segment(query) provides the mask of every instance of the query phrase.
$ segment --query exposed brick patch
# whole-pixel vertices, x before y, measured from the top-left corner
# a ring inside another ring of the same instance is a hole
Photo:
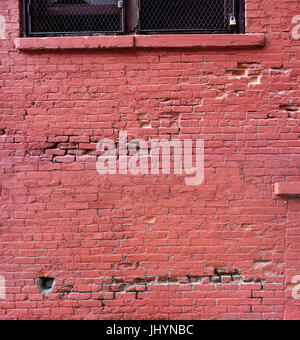
[[[97,156],[95,139],[94,137],[70,136],[58,136],[54,137],[48,137],[46,142],[37,143],[37,142],[27,144],[27,153],[31,156],[38,156],[47,161],[55,163],[63,163],[88,162],[96,162]]]

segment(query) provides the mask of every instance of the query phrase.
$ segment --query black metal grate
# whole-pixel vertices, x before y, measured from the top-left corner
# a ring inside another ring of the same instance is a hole
[[[124,33],[124,10],[123,1],[113,0],[26,0],[27,22],[28,35],[48,35],[91,33]]]
[[[177,31],[196,31],[219,32],[227,32],[232,31],[234,27],[229,25],[229,19],[231,15],[235,14],[234,1],[232,0],[139,0],[139,32],[154,32]]]

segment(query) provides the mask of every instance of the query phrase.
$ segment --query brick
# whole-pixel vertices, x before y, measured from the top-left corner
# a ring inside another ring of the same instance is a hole
[[[274,189],[275,195],[300,195],[300,182],[296,182],[298,183],[275,183]]]
[[[79,36],[19,38],[19,0],[0,1],[0,19],[6,17],[5,38],[0,40],[0,204],[0,257],[0,291],[4,278],[6,287],[5,299],[0,299],[0,319],[36,319],[71,320],[86,319],[117,320],[250,319],[300,319],[300,302],[292,296],[300,282],[299,171],[300,106],[299,101],[299,41],[293,37],[293,16],[300,14],[297,1],[247,1],[246,34],[170,34]],[[170,174],[146,175],[98,175],[95,164],[101,152],[96,150],[97,142],[109,137],[119,147],[119,131],[127,131],[129,141],[143,139],[149,148],[153,139],[177,141],[204,139],[205,143],[205,167],[203,184],[189,187],[185,182],[187,176]],[[52,291],[45,295],[39,291],[38,277],[55,278]]]

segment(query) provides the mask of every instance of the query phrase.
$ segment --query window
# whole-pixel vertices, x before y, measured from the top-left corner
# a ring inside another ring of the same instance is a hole
[[[139,0],[139,10],[140,14],[139,27],[139,32],[170,32],[177,31],[190,32],[194,31],[211,32],[231,32],[236,31],[237,27],[238,7],[234,8],[238,3],[237,1],[227,0],[166,0],[162,1],[144,0]]]
[[[166,33],[244,33],[244,0],[21,0],[22,10],[22,30],[23,36],[75,35],[108,34],[123,34],[135,32],[141,34],[155,33],[159,34]]]
[[[26,14],[25,18],[26,22],[26,32],[28,36],[39,35],[56,35],[82,33],[80,34],[99,33],[124,33],[124,12],[123,1],[111,0],[24,0],[25,4],[24,9]]]

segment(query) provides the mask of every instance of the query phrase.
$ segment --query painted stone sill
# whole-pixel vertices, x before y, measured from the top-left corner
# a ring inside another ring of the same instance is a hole
[[[298,196],[300,197],[300,182],[294,183],[288,183],[284,182],[282,183],[275,183],[274,189],[275,193],[275,195]]]
[[[265,46],[265,34],[184,34],[176,35],[140,35],[132,36],[128,35],[122,36],[95,36],[73,37],[53,37],[31,38],[15,38],[15,45],[16,49],[23,51],[64,50],[85,49],[107,49],[162,48],[197,48],[201,49],[214,48],[257,48]]]
[[[138,48],[240,48],[263,47],[265,44],[265,34],[182,34],[180,35],[139,35],[135,37],[135,47]]]
[[[53,37],[31,38],[15,38],[15,46],[18,50],[22,51],[53,50],[63,50],[86,49],[104,49],[127,48],[134,48],[134,36],[82,36],[78,37]]]

